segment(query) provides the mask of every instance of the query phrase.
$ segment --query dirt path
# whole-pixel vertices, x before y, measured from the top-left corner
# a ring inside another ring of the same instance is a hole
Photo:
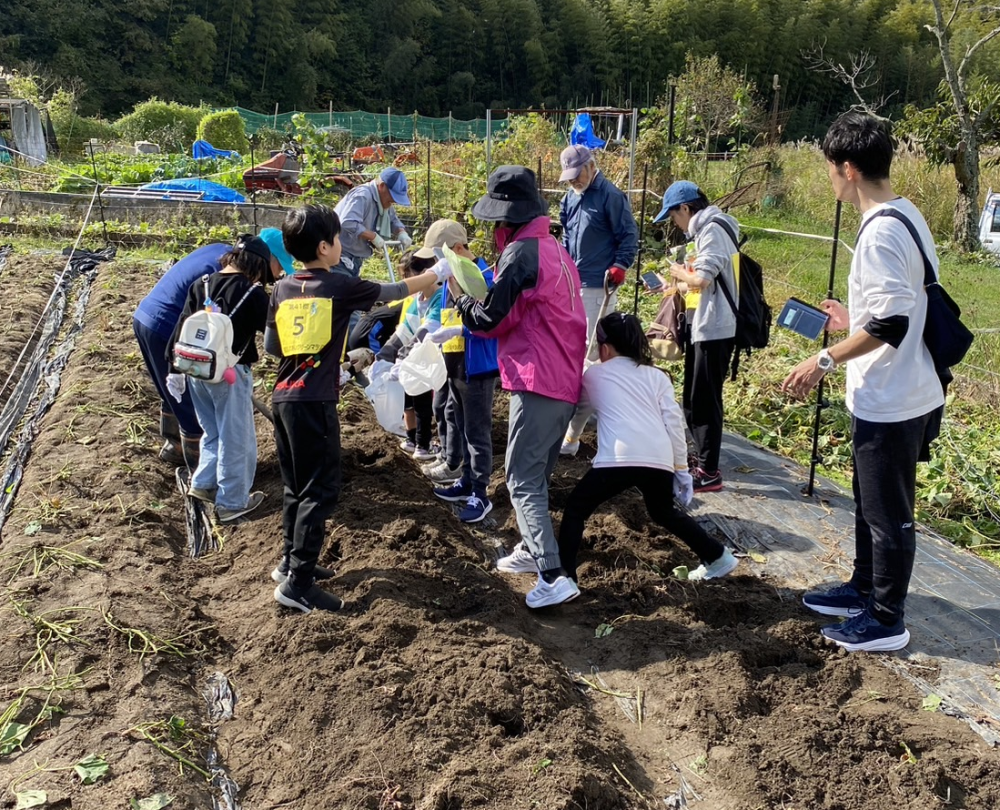
[[[258,420],[260,451],[257,485],[268,494],[260,518],[227,531],[222,551],[200,560],[186,559],[179,499],[170,472],[155,460],[154,403],[131,338],[131,309],[153,280],[150,269],[119,264],[101,269],[82,339],[67,372],[59,400],[44,422],[13,514],[0,541],[0,581],[6,589],[0,613],[0,713],[24,686],[49,685],[28,692],[17,717],[22,724],[41,714],[22,751],[0,757],[0,788],[25,775],[17,789],[45,789],[52,808],[111,808],[163,790],[175,797],[173,808],[209,807],[209,787],[198,774],[154,746],[141,731],[202,765],[209,731],[202,691],[209,674],[222,670],[238,691],[235,717],[218,728],[217,747],[247,810],[468,810],[472,808],[660,808],[685,779],[689,806],[709,810],[994,808],[1000,805],[1000,758],[964,725],[938,712],[922,711],[916,691],[868,656],[847,656],[818,645],[815,624],[780,585],[745,575],[699,585],[674,580],[668,572],[691,561],[685,547],[651,529],[638,497],[626,495],[602,509],[589,525],[579,601],[533,615],[522,604],[531,578],[499,575],[484,563],[489,537],[513,543],[515,530],[497,459],[495,528],[470,534],[445,504],[435,503],[418,470],[376,425],[359,394],[350,395],[342,410],[346,497],[330,523],[331,549],[323,560],[338,569],[332,588],[349,603],[341,615],[291,615],[274,605],[270,578],[280,544],[280,483],[269,426]],[[111,771],[97,785],[83,786],[61,768],[91,752],[106,757]],[[573,682],[575,672],[596,683],[595,666],[611,692],[643,697],[642,727],[628,720],[615,697]],[[587,462],[561,463],[552,485],[557,514]],[[65,637],[46,640],[39,617],[73,627]],[[506,429],[502,404],[494,432],[501,441]],[[41,712],[46,694],[61,712]],[[88,563],[42,547],[80,554]],[[0,808],[15,804],[8,790]]]

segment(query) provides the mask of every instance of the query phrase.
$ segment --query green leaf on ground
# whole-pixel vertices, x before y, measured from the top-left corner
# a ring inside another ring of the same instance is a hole
[[[554,762],[550,759],[546,758],[539,761],[536,765],[534,769],[534,773],[537,774],[542,771],[550,767]]]
[[[30,731],[31,727],[27,725],[14,722],[9,722],[0,729],[0,756],[5,756],[20,748]]]
[[[105,776],[109,768],[108,763],[101,757],[97,755],[91,754],[79,761],[74,767],[74,772],[80,777],[82,785],[88,785],[93,784]]]
[[[942,698],[936,694],[930,694],[924,698],[922,702],[922,710],[933,712],[938,710],[942,703]]]
[[[158,793],[146,798],[138,799],[130,799],[130,805],[133,810],[161,810],[169,805],[173,802],[173,797],[165,793]]]
[[[602,623],[598,625],[595,631],[595,638],[604,638],[610,635],[614,631],[614,627],[611,625],[606,623]]]
[[[674,568],[672,573],[676,579],[681,580],[688,580],[689,571],[688,567],[682,565]]]
[[[764,564],[768,561],[766,557],[763,553],[754,550],[749,550],[748,555],[752,561],[760,564]]]
[[[42,526],[41,522],[36,521],[32,521],[25,526],[24,531],[25,536],[33,536],[37,534],[41,530]]]
[[[43,805],[47,802],[47,792],[40,790],[25,790],[14,794],[17,800],[14,810],[25,810]]]

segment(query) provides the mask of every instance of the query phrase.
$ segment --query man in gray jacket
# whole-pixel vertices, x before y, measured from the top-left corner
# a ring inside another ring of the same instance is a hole
[[[373,250],[382,251],[386,239],[396,238],[401,242],[404,252],[412,245],[412,241],[395,212],[394,205],[409,207],[411,202],[408,196],[408,184],[405,174],[397,168],[389,167],[382,171],[378,179],[354,188],[343,197],[334,209],[341,222],[342,256],[336,269],[356,277],[360,275],[363,262],[373,254]]]

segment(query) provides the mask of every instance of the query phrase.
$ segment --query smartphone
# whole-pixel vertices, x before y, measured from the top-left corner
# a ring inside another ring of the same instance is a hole
[[[827,323],[829,316],[823,311],[792,296],[784,305],[778,317],[778,325],[809,339],[814,340],[820,337]]]
[[[655,272],[650,272],[642,273],[641,278],[648,291],[655,291],[660,289],[664,286],[662,282]]]

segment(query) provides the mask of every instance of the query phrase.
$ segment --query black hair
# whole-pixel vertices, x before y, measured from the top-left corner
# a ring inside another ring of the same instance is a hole
[[[436,264],[437,258],[423,258],[415,255],[416,249],[412,248],[403,254],[397,266],[397,272],[400,277],[404,279],[413,277],[421,274]]]
[[[238,238],[234,247],[220,258],[220,264],[223,268],[228,267],[234,267],[253,283],[267,284],[274,279],[271,270],[270,252],[268,254],[269,258],[265,259],[252,248],[246,247],[248,241],[255,238],[249,234],[242,234]]]
[[[631,358],[637,365],[653,365],[653,358],[647,337],[638,318],[631,314],[618,312],[614,312],[601,319],[598,324],[598,342],[610,344],[619,355]]]
[[[872,115],[853,110],[840,115],[830,127],[822,143],[822,150],[825,157],[839,167],[848,162],[855,166],[865,179],[871,181],[888,179],[894,150],[894,143],[888,122]]]
[[[285,217],[281,229],[285,248],[294,258],[304,263],[315,261],[318,257],[317,250],[320,243],[325,242],[332,245],[341,231],[341,223],[335,211],[328,206],[320,204],[309,204],[301,208],[292,209]]]
[[[687,205],[692,216],[698,212],[707,209],[711,203],[704,192],[699,189],[697,199],[693,201],[685,203],[683,204]]]

